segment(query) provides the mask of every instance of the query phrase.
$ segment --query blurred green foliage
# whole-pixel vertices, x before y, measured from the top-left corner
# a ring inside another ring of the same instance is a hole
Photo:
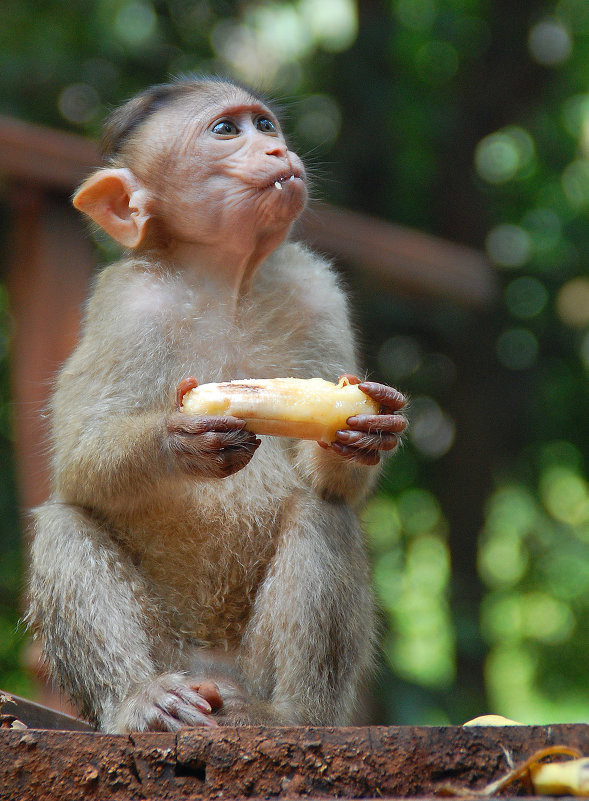
[[[484,249],[501,278],[502,297],[490,314],[475,314],[445,302],[393,299],[357,287],[365,349],[372,372],[412,394],[412,428],[407,444],[387,468],[380,493],[363,513],[374,557],[376,586],[386,630],[378,702],[382,720],[419,723],[457,722],[490,710],[532,723],[589,718],[589,398],[589,4],[584,0],[535,0],[521,5],[510,0],[396,0],[356,3],[351,0],[228,3],[221,0],[80,0],[74,3],[28,1],[0,6],[0,110],[6,114],[95,136],[105,111],[147,84],[186,72],[227,72],[286,99],[286,125],[310,166],[316,196]],[[28,683],[17,665],[21,634],[15,634],[22,569],[11,459],[7,359],[10,328],[6,292],[0,293],[0,543],[0,687],[25,692]]]

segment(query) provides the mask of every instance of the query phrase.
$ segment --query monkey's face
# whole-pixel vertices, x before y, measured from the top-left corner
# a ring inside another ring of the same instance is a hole
[[[201,97],[195,107],[182,109],[180,121],[177,107],[173,112],[163,112],[155,122],[160,128],[159,134],[170,142],[165,176],[160,176],[162,188],[160,195],[163,214],[172,235],[184,241],[212,241],[216,238],[237,237],[251,237],[253,232],[264,234],[290,225],[304,208],[307,196],[304,167],[298,156],[288,148],[278,122],[272,112],[244,90],[222,89],[221,97],[211,98],[203,104]]]

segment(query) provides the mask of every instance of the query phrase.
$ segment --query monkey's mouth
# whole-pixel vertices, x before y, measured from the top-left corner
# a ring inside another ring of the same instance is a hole
[[[289,184],[300,181],[302,180],[301,175],[296,171],[286,175],[281,175],[277,176],[274,180],[264,187],[264,189],[268,189],[273,188],[281,192],[283,188],[283,184]]]

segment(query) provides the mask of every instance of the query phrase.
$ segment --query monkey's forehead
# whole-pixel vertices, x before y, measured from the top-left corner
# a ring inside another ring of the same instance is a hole
[[[143,124],[143,140],[152,144],[156,143],[172,145],[173,142],[180,148],[179,153],[185,152],[185,148],[209,128],[211,124],[226,115],[228,116],[250,110],[255,114],[264,113],[276,120],[276,116],[272,111],[260,98],[239,87],[224,87],[218,92],[196,92],[177,99],[174,103],[158,110]],[[281,127],[277,120],[279,132]]]
[[[245,88],[228,84],[220,83],[206,85],[198,90],[176,99],[168,108],[163,108],[159,113],[165,114],[167,110],[175,116],[179,114],[186,119],[204,118],[208,115],[213,116],[218,113],[249,107],[272,113],[267,104],[259,97]]]

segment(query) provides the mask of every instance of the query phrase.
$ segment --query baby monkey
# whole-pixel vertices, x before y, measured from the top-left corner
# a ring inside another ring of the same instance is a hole
[[[177,729],[184,726],[257,723],[334,725],[349,722],[373,656],[375,624],[365,547],[355,512],[374,482],[381,451],[393,450],[405,425],[402,394],[386,385],[361,381],[360,389],[379,403],[381,414],[353,416],[331,445],[276,437],[258,438],[233,417],[191,416],[180,411],[176,397],[189,384],[248,378],[356,376],[358,369],[346,300],[328,263],[288,239],[290,228],[305,206],[307,193],[304,164],[287,145],[275,113],[255,92],[223,79],[186,79],[146,90],[114,112],[106,123],[103,142],[104,166],[86,179],[73,203],[126,249],[123,258],[100,272],[87,305],[80,343],[59,374],[51,405],[52,497],[34,512],[28,619],[39,638],[51,673],[85,716],[107,732]]]

